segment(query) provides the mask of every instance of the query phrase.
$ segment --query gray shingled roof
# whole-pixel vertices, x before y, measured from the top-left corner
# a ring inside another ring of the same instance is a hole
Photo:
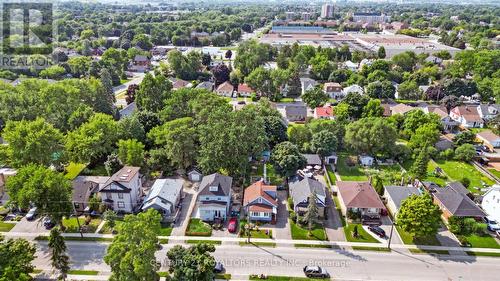
[[[320,156],[317,154],[301,154],[306,158],[307,164],[308,165],[320,165],[322,164]]]
[[[415,187],[411,186],[385,186],[385,189],[388,194],[396,206],[397,209],[399,209],[403,200],[414,194],[416,195],[420,195],[420,191]]]
[[[222,175],[218,173],[215,173],[210,175],[204,176],[200,184],[199,191],[199,195],[204,195],[225,196],[229,196],[231,190],[232,182],[232,177]],[[210,191],[210,186],[218,186],[217,191]]]
[[[464,217],[482,217],[487,215],[466,195],[455,191],[449,187],[445,187],[443,188],[439,188],[435,194],[434,192],[434,197],[441,202],[441,203],[453,216]]]
[[[293,199],[295,205],[301,202],[307,201],[308,197],[314,192],[318,195],[322,196],[326,196],[325,188],[322,183],[313,179],[308,178],[304,178],[303,180],[290,183],[289,186],[290,191],[290,195]]]
[[[448,184],[447,186],[454,190],[456,192],[466,195],[470,193],[470,191],[461,183],[457,181],[456,181]]]

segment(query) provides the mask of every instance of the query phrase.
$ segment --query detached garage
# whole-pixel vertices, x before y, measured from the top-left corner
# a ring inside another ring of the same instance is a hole
[[[496,148],[500,147],[500,137],[494,133],[490,130],[486,130],[477,134],[476,136],[479,141],[483,142],[483,144],[487,146],[492,150],[495,148]]]

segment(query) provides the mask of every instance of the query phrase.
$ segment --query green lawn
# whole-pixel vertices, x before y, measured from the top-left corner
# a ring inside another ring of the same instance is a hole
[[[70,162],[68,166],[65,167],[66,175],[65,173],[65,178],[71,180],[72,180],[78,176],[85,168],[86,166],[86,164],[85,164]]]
[[[348,242],[356,242],[375,243],[381,243],[366,231],[363,228],[361,224],[357,224],[351,223],[349,224],[343,228],[344,230],[345,235]],[[353,237],[353,233],[355,225],[357,225],[358,234],[357,238]]]
[[[326,165],[327,175],[330,181],[330,182],[332,185],[336,183],[336,177],[334,172],[331,167],[331,165]]]
[[[292,103],[294,102],[294,98],[283,98],[278,101],[281,103]]]
[[[500,171],[498,171],[495,169],[488,169],[488,171],[498,178],[500,178]]]
[[[283,184],[285,179],[277,174],[275,170],[273,165],[267,162],[266,167],[267,176],[269,180],[271,185],[281,185]],[[257,167],[257,169],[254,169],[252,175],[254,177],[263,177],[263,164],[259,163]]]
[[[96,166],[91,168],[87,167],[81,172],[81,175],[92,176],[107,176],[108,174],[104,165],[105,164],[100,164]]]
[[[410,233],[406,232],[399,227],[397,226],[396,228],[404,244],[415,245],[424,245],[439,246],[441,245],[436,236],[420,237],[415,237],[410,234]]]
[[[368,251],[388,252],[392,251],[388,248],[386,247],[373,247],[353,246],[352,248],[353,250]]]
[[[461,237],[465,238],[472,248],[495,248],[500,249],[500,245],[498,244],[494,238],[489,235],[480,236],[475,234],[464,236],[462,235]]]
[[[266,234],[266,230],[260,229],[258,230],[251,230],[251,238],[266,239],[272,239],[272,230],[267,230],[269,234]]]
[[[188,225],[186,232],[186,236],[211,236],[212,232],[211,226],[204,222],[199,219],[193,218],[191,218]]]
[[[250,243],[249,244],[246,240],[245,242],[239,242],[239,245],[242,246],[247,246],[264,247],[276,247],[276,243],[272,242],[256,242],[250,241]]]
[[[100,229],[99,233],[102,234],[112,234],[112,229],[109,227],[108,222],[105,222],[105,223],[101,229]],[[120,220],[116,220],[114,229],[117,233],[120,226],[120,225],[124,222]]]
[[[476,193],[483,193],[475,188],[477,187],[483,188],[482,182],[488,185],[494,184],[494,182],[485,176],[480,172],[471,164],[457,161],[446,161],[440,160],[435,162],[443,169],[450,179],[454,181],[458,181],[465,177],[470,179],[471,183],[468,188],[471,192]]]
[[[79,217],[78,220],[80,223],[80,227],[81,225],[85,233],[94,233],[101,222],[103,220],[99,219],[92,219],[88,225],[85,225],[85,217]],[[76,217],[70,217],[72,218],[67,218],[63,219],[63,224],[66,229],[65,230],[66,233],[78,233],[79,231],[78,223]]]
[[[301,227],[291,220],[289,220],[291,231],[292,239],[297,240],[314,240],[327,241],[326,233],[323,227],[316,225],[312,231],[311,235],[308,235],[308,230],[304,228]]]
[[[370,168],[366,169],[366,174],[371,175],[371,176],[378,175],[383,181],[384,185],[396,184],[401,182],[402,170],[400,165],[398,164],[394,164],[392,165],[379,165],[378,167],[374,168]]]
[[[437,166],[433,161],[428,162],[427,172],[427,176],[425,180],[433,182],[440,186],[445,186],[446,184],[446,179],[434,176],[434,171]],[[410,159],[402,163],[402,165],[406,171],[409,171],[414,161],[414,159]]]
[[[69,269],[68,274],[75,275],[98,275],[99,273],[98,271],[90,270],[70,270]]]
[[[494,257],[500,257],[500,253],[496,253],[482,252],[467,252],[466,251],[467,255],[472,256],[477,256]]]
[[[317,244],[319,245],[313,244],[294,244],[294,247],[299,248],[326,248],[330,249],[333,247],[330,245],[325,245]]]
[[[113,238],[95,237],[87,237],[83,236],[85,237],[64,237],[64,240],[71,241],[91,242],[112,242],[113,240]],[[34,241],[48,241],[48,236],[40,236],[42,235],[35,237]]]
[[[341,153],[338,155],[337,170],[337,171],[340,176],[342,181],[364,181],[368,180],[368,178],[365,174],[361,167],[357,164],[353,166],[348,166],[346,160],[348,159],[348,155],[345,153]]]
[[[8,232],[17,224],[11,223],[1,222],[0,220],[0,232]]]

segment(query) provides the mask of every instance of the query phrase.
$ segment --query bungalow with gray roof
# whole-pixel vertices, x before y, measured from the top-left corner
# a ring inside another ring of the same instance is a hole
[[[413,186],[385,186],[384,197],[387,201],[386,206],[393,216],[398,212],[402,202],[404,200],[412,195],[421,195],[419,189]]]
[[[158,211],[162,215],[163,221],[169,222],[173,222],[176,218],[180,209],[180,201],[182,197],[182,189],[184,184],[184,180],[179,178],[180,179],[157,179],[154,183],[149,193],[145,199],[141,208],[144,211],[152,208]]]
[[[449,185],[443,188],[436,188],[436,192],[433,193],[434,203],[439,206],[439,207],[443,213],[442,215],[445,220],[448,220],[451,216],[466,218],[473,218],[478,219],[482,218],[486,216],[485,212],[478,206],[465,194],[457,189],[457,191]]]
[[[326,198],[327,194],[324,185],[320,182],[316,180],[309,178],[305,178],[303,179],[289,184],[290,196],[293,201],[294,211],[301,215],[305,213],[309,204],[309,198],[312,193],[316,193],[316,203],[318,207],[319,211],[320,217],[324,217],[324,210],[326,206]]]

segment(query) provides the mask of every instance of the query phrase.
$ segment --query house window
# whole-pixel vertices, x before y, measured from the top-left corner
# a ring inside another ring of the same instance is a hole
[[[108,199],[112,199],[112,194],[110,193],[106,193],[107,200]]]
[[[117,201],[118,208],[125,208],[125,205],[123,201],[119,201],[118,203]]]
[[[251,212],[251,216],[254,217],[259,217],[260,216],[260,212]]]
[[[118,197],[119,199],[123,199],[123,193],[118,193]]]
[[[77,210],[80,206],[80,204],[75,202],[74,205],[74,206]]]
[[[221,197],[218,197],[217,200],[220,201],[221,201]]]

